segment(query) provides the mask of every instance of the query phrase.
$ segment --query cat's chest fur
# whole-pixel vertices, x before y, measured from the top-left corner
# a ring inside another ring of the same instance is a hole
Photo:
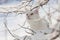
[[[47,25],[48,25],[46,20],[44,19],[38,19],[36,20],[27,20],[30,25],[31,28],[37,30],[43,29],[47,27]]]

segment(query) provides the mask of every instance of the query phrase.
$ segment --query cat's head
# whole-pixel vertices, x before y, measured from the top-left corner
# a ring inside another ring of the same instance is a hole
[[[37,8],[33,10],[28,12],[27,14],[26,12],[26,18],[31,20],[32,19],[37,19],[39,16],[39,9]]]

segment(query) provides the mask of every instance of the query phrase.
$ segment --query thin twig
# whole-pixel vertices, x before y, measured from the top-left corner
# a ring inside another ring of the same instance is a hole
[[[58,34],[54,37],[50,40],[54,40],[57,39],[60,35],[60,33]]]
[[[17,29],[11,31],[16,31],[20,29],[21,28],[17,28]],[[24,23],[22,26],[23,27],[25,25],[26,21],[26,19]],[[20,26],[21,26],[21,25],[20,24]]]
[[[23,27],[19,24],[18,25],[22,28],[27,29],[33,32],[33,33],[37,33],[35,31],[29,28]]]
[[[8,29],[7,24],[7,19],[6,19],[8,15],[9,14],[5,15],[4,21],[4,25],[8,31],[11,35],[12,37],[16,38],[17,35],[18,37],[18,35],[11,33],[12,32]]]

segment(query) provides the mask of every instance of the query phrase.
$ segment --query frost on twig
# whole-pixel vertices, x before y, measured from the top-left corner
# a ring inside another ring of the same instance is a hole
[[[5,14],[4,22],[5,23],[3,23],[6,29],[7,29],[11,36],[15,38],[14,40],[20,40],[21,39],[20,36],[17,35],[13,33],[8,29],[7,24],[7,19],[8,13],[6,16]]]
[[[38,3],[37,1],[36,4],[40,4],[36,6],[36,5],[34,5],[35,7],[32,6],[31,7],[29,5],[33,0],[22,0],[20,3],[11,7],[10,6],[7,6],[6,7],[4,6],[4,7],[0,7],[1,10],[0,13],[17,13],[17,14],[21,14],[22,13],[22,14],[25,13],[27,11],[19,10],[21,9],[24,8],[24,10],[25,10],[26,6],[28,6],[33,9],[30,9],[30,10],[33,10],[35,8],[42,6],[48,3],[49,0],[36,0],[42,3]],[[28,8],[28,7],[27,7]],[[33,7],[33,8],[32,7]],[[29,9],[28,10],[29,10]]]
[[[19,24],[18,24],[21,28],[30,30],[31,32],[32,33],[25,31],[26,33],[34,35],[36,32],[33,30],[29,28],[24,27]]]

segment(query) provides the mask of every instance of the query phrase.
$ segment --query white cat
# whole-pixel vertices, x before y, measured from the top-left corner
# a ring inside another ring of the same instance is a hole
[[[48,27],[48,22],[44,19],[46,18],[40,18],[39,13],[39,8],[37,8],[33,10],[28,12],[27,14],[26,12],[26,18],[27,20],[30,25],[31,29],[36,30],[40,30],[44,29]]]

